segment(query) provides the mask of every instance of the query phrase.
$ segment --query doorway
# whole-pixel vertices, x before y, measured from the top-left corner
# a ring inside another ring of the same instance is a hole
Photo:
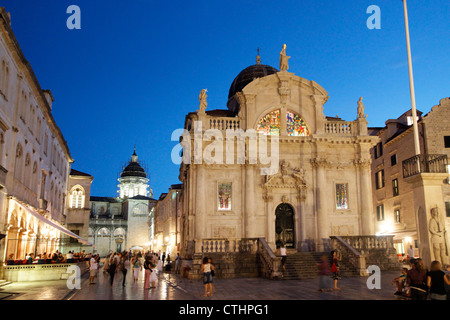
[[[294,211],[291,205],[283,203],[277,207],[275,212],[276,218],[276,224],[275,228],[276,236],[276,245],[278,249],[283,243],[286,248],[295,248],[295,239],[294,216]]]

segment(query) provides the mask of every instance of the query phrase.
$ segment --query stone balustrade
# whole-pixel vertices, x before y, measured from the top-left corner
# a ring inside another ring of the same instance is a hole
[[[67,279],[71,275],[73,274],[73,271],[70,271],[69,267],[74,266],[78,267],[81,275],[89,269],[86,262],[80,262],[76,263],[70,263],[48,264],[37,264],[15,265],[11,265],[3,266],[4,278],[5,280],[15,282],[47,281]]]
[[[324,127],[325,125],[325,134],[338,135],[348,135],[352,136],[357,134],[356,125],[354,122],[346,121],[336,121],[330,120],[326,122],[325,121]]]
[[[209,129],[228,130],[226,129],[236,130],[241,128],[240,125],[240,120],[238,119],[226,117],[215,118],[215,117],[209,119]]]
[[[202,254],[211,253],[256,253],[258,248],[258,239],[252,239],[249,238],[245,239],[202,239]]]

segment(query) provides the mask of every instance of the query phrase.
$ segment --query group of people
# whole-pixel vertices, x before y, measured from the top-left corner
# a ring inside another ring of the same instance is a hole
[[[413,300],[425,300],[429,298],[432,300],[450,300],[450,266],[446,266],[445,271],[444,271],[440,262],[438,261],[432,261],[429,271],[426,267],[422,259],[418,258],[409,260],[410,265],[410,269],[404,267],[400,276],[395,278],[392,282],[392,284],[398,286],[395,295],[409,298]]]
[[[64,255],[57,250],[53,253],[49,253],[45,252],[41,254],[36,255],[35,257],[34,253],[27,253],[25,257],[25,261],[26,259],[29,264],[36,263],[40,260],[50,260],[54,262],[63,263],[69,263],[74,261],[72,260],[84,261],[86,255],[85,250],[78,252],[69,251]],[[10,253],[9,260],[12,260],[14,255]]]
[[[157,273],[163,272],[164,263],[170,263],[170,255],[166,256],[165,254],[157,253],[148,251],[144,253],[140,252],[141,251],[135,253],[125,251],[120,253],[115,252],[108,255],[103,259],[103,273],[106,274],[108,273],[110,277],[110,285],[113,286],[116,274],[121,272],[122,276],[122,286],[126,287],[126,278],[128,273],[132,268],[134,283],[138,282],[140,273],[144,268],[144,288],[147,289],[156,287],[157,277]],[[97,256],[97,265],[94,264],[94,268],[98,268],[98,254]]]

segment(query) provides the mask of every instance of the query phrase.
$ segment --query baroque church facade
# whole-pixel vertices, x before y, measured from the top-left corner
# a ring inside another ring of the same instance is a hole
[[[183,184],[183,216],[181,220],[182,246],[185,256],[204,251],[208,241],[216,239],[233,240],[259,238],[265,238],[268,245],[274,250],[282,244],[300,251],[321,251],[329,249],[329,236],[375,235],[370,164],[371,160],[370,150],[379,139],[368,134],[366,117],[361,99],[355,107],[355,119],[350,121],[324,115],[324,106],[329,97],[327,91],[317,83],[288,72],[289,65],[284,46],[280,56],[280,70],[262,63],[257,55],[257,63],[242,70],[233,81],[229,90],[227,109],[219,110],[207,110],[206,90],[201,90],[199,111],[189,113],[185,119],[185,132],[180,143],[183,149],[183,160],[180,167],[180,179]],[[255,158],[251,148],[271,150],[272,157],[275,149],[271,149],[273,144],[278,144],[278,157],[274,172],[263,174],[268,163]],[[251,138],[236,139],[223,136],[231,130],[247,133],[256,132]],[[238,154],[239,146],[244,148],[246,154]],[[206,154],[214,154],[213,160],[207,159]],[[199,155],[203,155],[202,161],[198,161]],[[234,161],[225,161],[225,157]]]

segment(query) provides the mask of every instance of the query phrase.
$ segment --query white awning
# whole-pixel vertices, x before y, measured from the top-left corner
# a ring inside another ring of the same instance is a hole
[[[84,244],[91,245],[86,239],[84,239],[70,231],[62,226],[47,219],[31,208],[17,201],[13,200],[11,201],[13,201],[29,213],[41,221],[51,226],[52,227],[57,229],[69,236],[75,238],[80,242]]]

